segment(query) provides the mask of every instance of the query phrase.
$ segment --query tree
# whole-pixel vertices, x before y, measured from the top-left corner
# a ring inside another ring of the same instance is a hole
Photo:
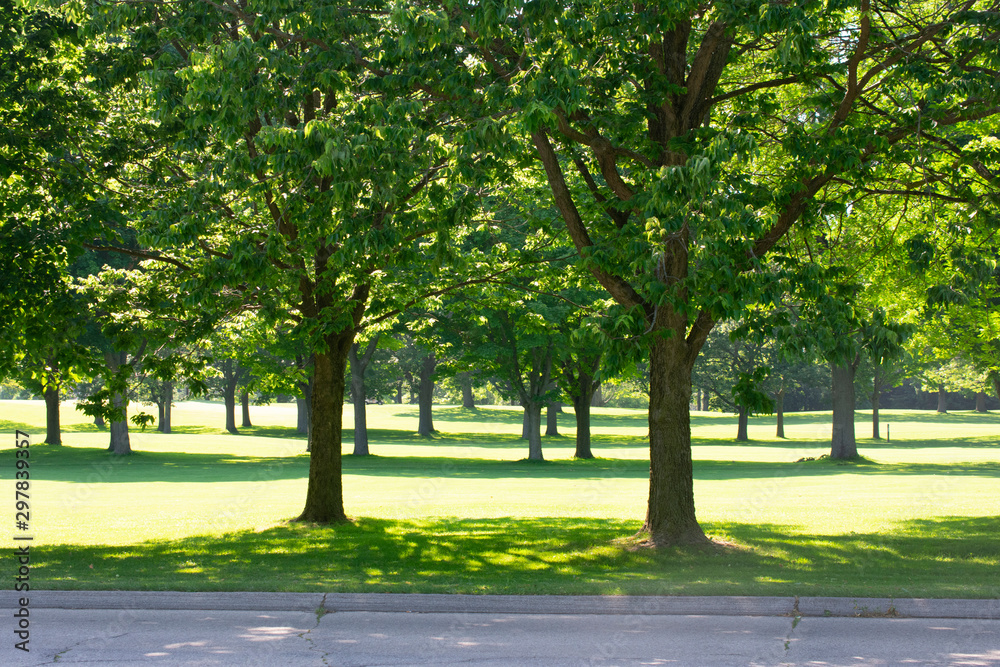
[[[221,3],[181,2],[165,6],[153,4],[95,6],[87,20],[89,29],[115,38],[107,48],[108,80],[140,90],[154,103],[160,141],[152,142],[147,157],[121,178],[128,185],[143,189],[156,204],[135,226],[144,245],[141,255],[175,268],[186,283],[185,306],[219,308],[219,298],[259,310],[276,326],[293,323],[312,360],[311,458],[305,506],[299,520],[320,523],[345,521],[341,479],[342,410],[348,354],[358,332],[427,295],[442,291],[447,274],[438,271],[430,284],[413,280],[426,265],[438,269],[450,260],[451,235],[474,208],[475,183],[442,185],[476,160],[479,166],[491,163],[478,147],[497,141],[496,120],[487,116],[464,125],[453,123],[455,99],[430,95],[379,8],[332,7],[321,1],[258,9],[226,0]]]
[[[479,3],[453,23],[499,79],[511,82],[510,105],[520,113],[547,176],[554,201],[584,265],[630,315],[636,339],[650,352],[650,492],[644,531],[653,545],[704,542],[694,511],[689,416],[692,368],[707,337],[717,321],[740,316],[749,304],[778,302],[781,272],[790,281],[808,281],[808,272],[792,271],[787,263],[769,263],[800,230],[807,230],[824,208],[844,205],[842,185],[894,177],[883,168],[908,161],[913,139],[927,128],[960,125],[975,135],[975,123],[997,112],[995,78],[987,63],[997,34],[980,3],[903,6],[862,1],[842,5],[772,3],[749,12],[743,6],[693,3],[672,6],[577,2],[571,7],[542,3]]]
[[[360,342],[353,343],[350,349],[349,356],[351,379],[351,397],[354,408],[354,456],[369,455],[366,410],[366,403],[365,374],[377,347],[380,335],[376,334],[367,343],[362,351]]]

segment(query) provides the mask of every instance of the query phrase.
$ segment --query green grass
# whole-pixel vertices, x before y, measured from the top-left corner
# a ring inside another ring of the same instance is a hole
[[[526,462],[518,409],[435,407],[436,437],[417,438],[415,406],[369,406],[373,457],[345,457],[345,503],[355,523],[334,528],[289,524],[304,500],[308,462],[303,440],[294,435],[294,405],[252,408],[256,426],[236,436],[224,433],[221,404],[181,403],[174,412],[176,434],[133,433],[133,456],[118,459],[105,452],[107,436],[64,405],[64,447],[32,445],[33,583],[52,589],[244,590],[611,594],[687,594],[1000,597],[1000,455],[998,415],[888,412],[893,442],[859,440],[865,460],[848,464],[824,460],[799,461],[828,451],[829,413],[787,415],[787,440],[773,439],[773,421],[764,417],[751,423],[752,443],[734,444],[735,420],[727,415],[700,413],[693,416],[696,498],[699,518],[708,533],[735,546],[722,550],[676,549],[659,552],[632,548],[628,537],[638,529],[645,506],[649,472],[644,413],[633,410],[597,410],[594,418],[596,461],[573,461],[573,413],[561,415],[562,436],[543,438],[547,463]],[[40,402],[0,401],[0,444],[16,429],[43,433],[44,411]],[[0,450],[0,477],[12,484],[13,450]],[[858,435],[870,429],[859,412]]]

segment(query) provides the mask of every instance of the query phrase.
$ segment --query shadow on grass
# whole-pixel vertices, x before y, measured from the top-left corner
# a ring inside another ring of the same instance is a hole
[[[638,530],[639,521],[568,518],[446,519],[402,521],[363,518],[342,526],[282,525],[263,530],[144,543],[122,547],[49,545],[32,564],[40,585],[52,589],[230,590],[535,594],[803,595],[949,597],[998,597],[1000,586],[995,574],[1000,563],[995,541],[1000,517],[931,519],[905,522],[885,534],[803,535],[775,525],[707,524],[706,532],[738,543],[739,547],[723,551],[691,548],[631,550],[622,539]]]
[[[31,450],[33,477],[46,480],[82,483],[127,483],[150,482],[203,483],[299,479],[308,477],[309,459],[305,453],[293,456],[260,457],[213,453],[136,452],[126,457],[117,457],[100,448],[35,446]],[[350,475],[408,478],[502,479],[507,478],[556,479],[646,479],[649,474],[648,461],[641,459],[561,459],[539,462],[523,460],[510,461],[454,457],[397,457],[344,455],[343,472]],[[953,475],[1000,477],[1000,463],[933,464],[929,463],[882,464],[870,461],[844,462],[823,459],[812,461],[782,463],[778,462],[696,460],[694,466],[695,480],[766,479],[850,474],[873,475]],[[10,463],[4,469],[13,470],[13,449],[0,453]]]

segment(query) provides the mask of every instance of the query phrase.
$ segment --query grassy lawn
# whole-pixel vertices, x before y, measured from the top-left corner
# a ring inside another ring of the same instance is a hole
[[[864,462],[844,464],[812,459],[828,451],[829,413],[788,414],[785,440],[774,439],[773,417],[750,421],[751,443],[735,444],[733,416],[699,412],[693,416],[696,503],[705,532],[735,545],[723,550],[676,549],[658,553],[631,549],[627,538],[639,528],[645,507],[649,471],[644,412],[633,410],[594,410],[594,461],[573,461],[573,412],[560,415],[561,436],[543,438],[547,463],[529,463],[520,437],[520,409],[435,407],[436,438],[416,437],[416,406],[368,406],[372,457],[345,457],[345,503],[355,523],[334,528],[289,524],[304,502],[308,460],[302,439],[294,435],[294,404],[251,408],[255,425],[236,436],[225,433],[221,403],[179,403],[174,412],[174,434],[132,433],[133,456],[117,459],[104,452],[108,438],[67,405],[63,407],[64,447],[32,445],[33,585],[51,589],[250,590],[508,593],[813,595],[1000,598],[1000,414],[886,411],[892,442],[859,440]],[[0,400],[0,464],[0,476],[12,487],[14,429],[44,434],[43,403]],[[858,435],[871,433],[866,414],[858,413]],[[344,428],[351,428],[351,407],[346,406]],[[14,545],[8,530],[3,547]],[[347,431],[345,455],[352,449]]]

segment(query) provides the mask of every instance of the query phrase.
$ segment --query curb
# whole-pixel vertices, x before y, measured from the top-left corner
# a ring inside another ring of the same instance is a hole
[[[39,609],[101,609],[291,611],[315,612],[321,608],[328,612],[478,613],[596,615],[806,616],[814,617],[944,618],[1000,620],[1000,599],[971,600],[957,599],[794,597],[708,596],[521,596],[515,595],[295,593],[245,592],[85,591],[34,591],[30,593],[30,606]],[[7,590],[5,604],[9,609],[20,595]]]

